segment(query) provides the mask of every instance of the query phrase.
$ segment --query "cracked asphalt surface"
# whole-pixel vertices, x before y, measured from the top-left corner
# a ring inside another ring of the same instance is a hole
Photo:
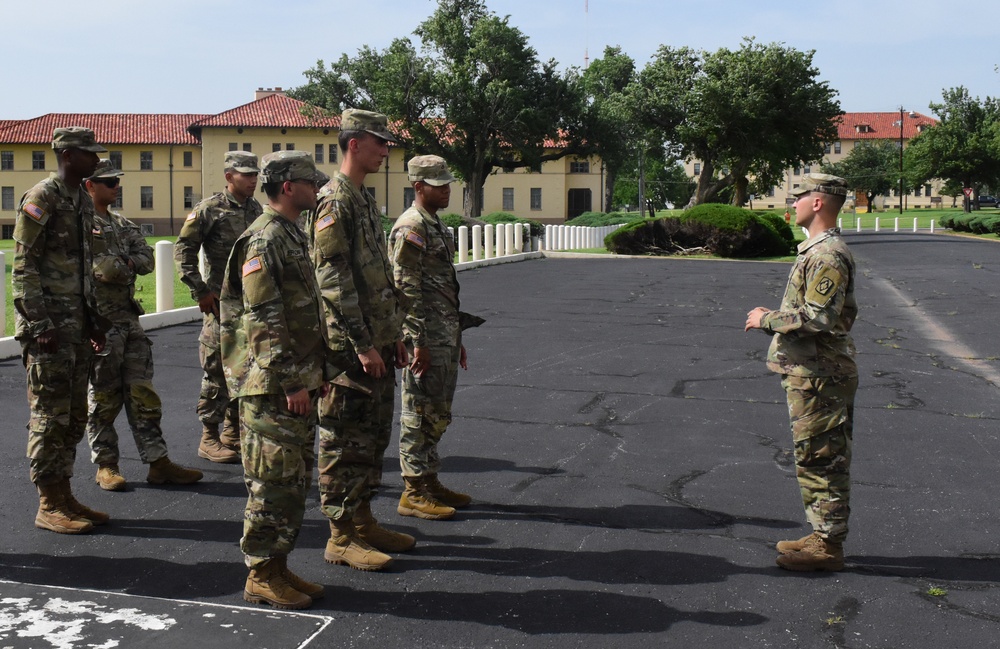
[[[384,490],[373,507],[381,520],[418,537],[418,547],[384,573],[362,573],[322,562],[327,531],[314,488],[307,520],[290,564],[301,575],[327,585],[328,595],[308,612],[334,619],[309,645],[349,647],[633,647],[645,643],[685,647],[933,647],[992,646],[1000,624],[1000,524],[996,520],[1000,362],[996,333],[1000,298],[1000,245],[929,234],[846,234],[858,266],[859,319],[854,330],[861,376],[856,407],[853,512],[844,573],[792,574],[775,567],[774,541],[807,534],[794,476],[784,397],[777,377],[765,369],[766,335],[741,331],[746,312],[755,305],[778,306],[789,264],[675,259],[546,259],[461,272],[463,309],[487,317],[487,324],[466,334],[470,370],[460,374],[453,424],[442,444],[446,483],[474,494],[474,504],[448,523],[405,519],[394,514],[401,483],[390,446]],[[43,598],[50,586],[216,605],[247,617],[240,594],[246,573],[238,548],[245,491],[239,466],[213,465],[196,457],[197,326],[188,325],[155,331],[156,383],[165,402],[164,427],[173,460],[207,471],[205,481],[193,488],[149,487],[123,418],[119,422],[128,492],[107,494],[96,487],[87,452],[80,452],[74,484],[82,502],[111,512],[111,524],[86,537],[69,537],[36,530],[31,526],[37,499],[27,478],[24,377],[19,361],[0,362],[0,413],[6,422],[0,444],[0,603],[7,597]],[[211,646],[301,647],[318,623],[271,615],[282,624],[258,622],[252,640],[238,628]],[[168,612],[179,624],[158,634],[123,635],[122,646],[161,647],[197,641],[192,606],[139,598],[143,610]],[[0,613],[0,647],[50,647],[6,629]],[[83,633],[95,647],[100,630]]]

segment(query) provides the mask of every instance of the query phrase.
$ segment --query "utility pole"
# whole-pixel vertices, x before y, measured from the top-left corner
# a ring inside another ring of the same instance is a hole
[[[640,218],[645,218],[645,199],[644,164],[644,151],[640,148],[638,155],[638,185]]]
[[[902,106],[900,106],[900,112],[899,161],[899,212],[901,216],[903,213],[903,202],[904,198],[903,189],[903,158],[904,132],[903,128],[904,110]]]

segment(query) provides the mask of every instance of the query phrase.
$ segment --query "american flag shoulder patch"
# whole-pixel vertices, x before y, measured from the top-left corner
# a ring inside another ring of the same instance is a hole
[[[262,269],[261,261],[258,257],[254,257],[243,264],[242,269],[242,276],[245,277],[253,273]]]
[[[187,215],[187,216],[185,220],[188,221],[194,220],[196,217],[196,212],[192,212]]]
[[[39,222],[45,215],[45,210],[36,204],[32,203],[25,203],[21,210],[30,217]]]
[[[424,238],[415,232],[411,230],[406,234],[405,241],[406,241],[418,247],[423,250],[426,246]]]
[[[317,232],[321,231],[334,224],[336,220],[333,214],[327,214],[316,222],[316,230]]]

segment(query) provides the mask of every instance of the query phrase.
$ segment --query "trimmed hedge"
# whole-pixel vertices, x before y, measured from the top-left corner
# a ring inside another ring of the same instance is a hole
[[[502,212],[495,212],[481,217],[482,222],[491,224],[526,223],[530,225],[530,236],[537,237],[544,237],[544,227],[540,222],[528,219],[518,217],[510,213]]]
[[[611,225],[623,224],[644,220],[637,215],[631,215],[626,213],[618,212],[603,213],[601,212],[586,212],[568,221],[564,225],[572,226],[599,227]]]

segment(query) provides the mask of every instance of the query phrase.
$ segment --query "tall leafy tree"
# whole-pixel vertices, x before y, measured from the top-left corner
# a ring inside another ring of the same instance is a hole
[[[335,113],[349,106],[383,111],[397,123],[408,146],[418,152],[436,154],[445,158],[465,183],[465,215],[477,216],[481,213],[482,189],[488,175],[496,169],[537,168],[545,161],[588,152],[579,138],[585,103],[579,76],[573,71],[560,75],[553,60],[541,63],[524,33],[487,9],[484,0],[439,0],[437,10],[413,32],[420,40],[419,51],[408,38],[397,39],[382,52],[364,46],[353,59],[345,55],[327,67],[322,60],[304,74],[309,82],[289,94]]]
[[[643,174],[646,205],[651,217],[660,209],[669,204],[676,207],[685,204],[694,190],[695,182],[687,174],[682,165],[669,159],[663,149],[652,149],[644,153]],[[623,167],[619,181],[616,185],[613,204],[617,207],[638,205],[639,199],[638,176],[639,178],[638,158],[634,157],[627,166]]]
[[[803,52],[775,43],[763,45],[748,37],[737,50],[721,49],[712,53],[662,46],[629,90],[630,103],[640,123],[659,135],[679,158],[701,160],[702,166],[696,189],[688,204],[708,203],[731,186],[734,205],[745,204],[752,177],[758,186],[774,186],[786,168],[820,160],[824,143],[836,139],[836,119],[842,112],[834,90],[818,79],[819,73],[812,63],[814,51]]]
[[[943,92],[943,102],[931,104],[931,109],[939,119],[938,124],[920,134],[912,140],[906,150],[910,177],[913,183],[922,183],[934,177],[973,188],[977,200],[981,186],[1000,183],[1000,100],[988,97],[984,100],[971,97],[967,89],[961,86]],[[965,209],[970,211],[970,203],[966,200]]]
[[[847,156],[837,163],[824,165],[822,171],[845,178],[856,193],[864,193],[867,198],[867,212],[872,213],[875,196],[887,195],[891,189],[897,185],[900,175],[898,142],[883,140],[863,141],[855,146]]]

